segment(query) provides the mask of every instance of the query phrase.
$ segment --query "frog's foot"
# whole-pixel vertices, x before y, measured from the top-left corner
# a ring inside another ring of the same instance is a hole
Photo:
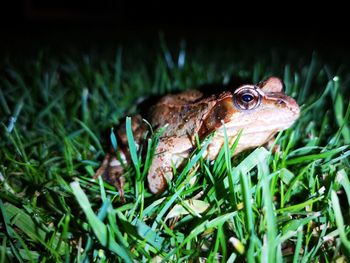
[[[126,177],[122,176],[123,170],[122,166],[110,166],[106,180],[107,182],[114,185],[117,189],[120,197],[120,201],[124,203],[125,201],[124,194],[124,190],[125,178]]]
[[[171,181],[173,177],[173,173],[172,168],[171,166],[165,166],[167,165],[157,167],[153,166],[151,166],[148,174],[148,184],[150,191],[154,194],[159,194],[163,192],[164,192],[167,187],[167,181]]]
[[[122,176],[124,170],[119,160],[116,159],[116,157],[108,153],[107,153],[101,165],[96,172],[93,178],[95,179],[100,176],[102,175],[104,180],[113,185],[116,187],[119,193],[121,202],[125,202],[124,193],[124,186],[125,180],[124,176]]]
[[[273,137],[271,138],[263,145],[267,150],[271,150],[271,151],[273,154],[278,153],[281,151],[281,148],[279,144],[276,144],[276,139],[277,138]]]

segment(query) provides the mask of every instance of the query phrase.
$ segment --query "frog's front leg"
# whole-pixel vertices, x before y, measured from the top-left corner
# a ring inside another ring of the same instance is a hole
[[[188,157],[192,150],[193,146],[190,140],[186,137],[182,137],[172,138],[167,137],[161,139],[158,145],[150,168],[148,174],[148,182],[149,188],[152,193],[157,194],[162,193],[166,189],[167,185],[167,181],[171,181],[173,178],[173,166],[177,168],[180,166],[184,159]]]
[[[279,144],[276,144],[276,139],[274,135],[272,134],[266,143],[262,145],[266,148],[266,149],[270,151],[274,154],[279,152],[281,151],[280,147],[281,148]],[[277,134],[277,131],[276,132]]]

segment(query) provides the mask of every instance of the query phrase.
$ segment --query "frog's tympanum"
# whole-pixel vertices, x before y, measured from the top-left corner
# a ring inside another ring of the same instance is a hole
[[[206,97],[199,91],[190,90],[178,94],[168,95],[162,98],[152,107],[146,119],[156,128],[167,127],[160,140],[155,152],[154,158],[148,173],[148,185],[151,192],[155,194],[163,192],[167,187],[167,181],[173,180],[173,167],[179,167],[196,147],[196,133],[201,141],[209,134],[213,134],[209,145],[204,155],[210,159],[215,159],[224,143],[224,125],[231,146],[241,130],[242,132],[234,154],[238,154],[244,150],[263,145],[271,140],[277,132],[289,128],[299,116],[299,107],[295,100],[283,93],[283,83],[278,77],[271,77],[255,85],[247,84],[239,87],[233,91],[227,91],[220,94]],[[113,183],[122,195],[123,191],[122,163],[112,154],[107,154],[101,166],[97,171],[96,176],[103,174],[108,181]],[[132,118],[132,127],[136,144],[142,143],[143,134],[147,129],[140,115]],[[125,126],[118,131],[121,153],[121,161],[127,163],[130,158],[126,146]]]

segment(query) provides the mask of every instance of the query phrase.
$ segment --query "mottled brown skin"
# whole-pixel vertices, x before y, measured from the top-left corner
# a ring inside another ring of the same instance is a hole
[[[238,134],[242,129],[242,134],[234,154],[265,144],[279,131],[289,128],[299,116],[299,107],[295,100],[284,94],[282,81],[275,77],[271,77],[255,85],[244,85],[232,92],[228,91],[207,97],[198,91],[186,91],[178,94],[165,96],[150,109],[148,119],[155,128],[159,128],[168,125],[160,140],[151,166],[148,175],[148,184],[151,192],[157,194],[163,192],[167,186],[167,180],[173,180],[172,166],[179,167],[184,160],[189,157],[195,145],[195,139],[196,133],[202,141],[209,134],[214,133],[209,146],[204,155],[211,159],[215,159],[224,142],[224,124],[231,145]],[[125,162],[128,162],[129,157],[125,153]],[[119,165],[114,161],[114,167]],[[109,161],[109,168],[113,162]],[[106,169],[100,168],[104,173]]]
[[[218,122],[225,119],[232,109],[227,104],[227,100],[231,100],[232,95],[226,91],[218,96],[213,95],[209,97],[203,98],[203,94],[198,91],[189,90],[178,94],[165,96],[150,110],[150,119],[153,126],[158,127],[169,125],[161,137],[174,137],[176,138],[186,136],[193,139],[198,132],[201,139],[214,130]],[[190,97],[194,100],[189,100]]]

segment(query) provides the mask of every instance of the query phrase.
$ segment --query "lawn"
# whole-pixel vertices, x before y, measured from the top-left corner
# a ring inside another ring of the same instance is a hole
[[[139,45],[109,46],[107,50],[95,49],[86,50],[72,49],[66,52],[45,49],[23,59],[14,59],[15,55],[2,57],[0,79],[0,118],[1,126],[0,157],[0,219],[0,262],[16,261],[21,262],[119,262],[147,261],[232,262],[344,262],[350,255],[350,226],[349,221],[350,185],[349,181],[350,161],[350,106],[349,102],[350,72],[346,61],[335,62],[316,53],[277,50],[256,55],[238,48],[227,49],[187,46],[183,43],[170,45],[161,39],[151,51]],[[92,178],[110,145],[115,145],[113,127],[139,111],[137,103],[149,97],[197,87],[240,82],[256,83],[269,75],[279,75],[285,82],[287,94],[295,98],[301,107],[301,116],[292,128],[278,134],[276,142],[281,150],[274,152],[261,147],[231,158],[233,149],[224,147],[214,163],[201,157],[201,148],[205,147],[205,142],[195,151],[183,170],[176,171],[175,179],[164,194],[156,196],[149,192],[145,178],[152,151],[159,135],[156,131],[146,145],[138,152],[130,139],[130,148],[133,161],[126,169],[125,202],[120,202],[118,191],[99,177],[96,181]]]

